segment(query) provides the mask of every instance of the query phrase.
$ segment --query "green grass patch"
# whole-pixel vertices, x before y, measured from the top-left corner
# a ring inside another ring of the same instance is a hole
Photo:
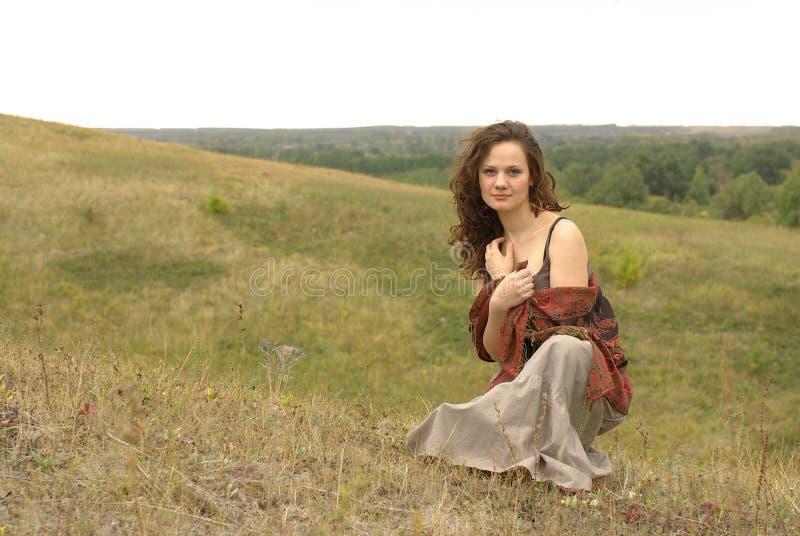
[[[90,176],[125,177],[133,176],[171,180],[187,176],[201,176],[203,169],[192,165],[192,161],[174,155],[155,152],[140,153],[110,150],[102,151],[81,151],[75,150],[69,157],[69,167],[74,173]]]
[[[446,244],[437,246],[438,241],[446,238],[443,234],[444,226],[437,229],[403,220],[415,203],[419,204],[419,196],[407,195],[388,200],[383,192],[355,186],[344,188],[339,185],[321,182],[313,185],[305,184],[294,186],[286,199],[278,199],[268,205],[234,204],[230,215],[221,222],[239,238],[252,245],[268,247],[271,253],[284,256],[296,254],[317,260],[320,265],[355,263],[365,268],[404,270],[407,278],[414,266],[425,268],[431,261],[452,264],[448,257]],[[429,202],[431,212],[437,210],[436,219],[442,219],[441,207]],[[432,240],[434,233],[439,233],[436,241]],[[418,209],[424,211],[424,205]]]
[[[95,290],[134,291],[148,286],[165,285],[176,290],[183,290],[191,285],[222,276],[228,271],[224,266],[212,261],[171,257],[163,251],[133,248],[117,251],[99,251],[65,259],[58,263],[59,268],[71,276],[82,285]]]

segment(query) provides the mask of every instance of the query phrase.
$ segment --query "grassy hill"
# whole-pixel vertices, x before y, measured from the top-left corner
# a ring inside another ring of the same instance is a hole
[[[469,533],[488,519],[477,513],[486,508],[512,533],[519,519],[538,518],[540,508],[560,508],[556,494],[516,501],[523,483],[490,479],[408,457],[400,448],[381,450],[380,433],[398,442],[428,408],[443,401],[464,401],[485,390],[492,367],[470,354],[465,315],[471,301],[470,291],[457,274],[445,241],[454,219],[447,193],[333,170],[297,166],[211,153],[87,129],[0,115],[0,358],[11,398],[41,412],[41,437],[69,471],[43,468],[33,455],[49,447],[5,435],[3,446],[29,465],[1,467],[0,484],[28,490],[17,494],[37,504],[36,488],[23,482],[79,481],[71,461],[83,446],[69,447],[64,454],[62,433],[83,403],[114,405],[113,382],[150,382],[148,402],[132,422],[149,418],[149,429],[163,435],[177,427],[216,437],[194,464],[215,456],[258,465],[260,486],[270,486],[275,516],[291,521],[292,510],[307,516],[283,527],[323,527],[381,532],[379,524],[352,524],[358,505],[383,497],[374,518],[394,519],[406,532]],[[749,513],[729,520],[724,509],[717,512],[730,530],[753,525],[758,505],[764,496],[781,509],[765,522],[786,528],[798,510],[798,490],[783,485],[799,474],[794,456],[800,438],[796,381],[800,377],[800,237],[797,232],[745,223],[706,221],[579,205],[566,214],[582,227],[594,268],[619,317],[636,392],[630,417],[614,436],[599,439],[620,469],[608,486],[621,497],[652,470],[654,481],[685,504],[654,502],[647,522],[662,527],[657,518],[667,510],[699,518],[702,499]],[[177,513],[172,509],[235,525],[239,520],[220,503],[202,513],[198,496],[212,502],[227,490],[222,479],[207,485],[188,474],[190,502],[169,494],[172,514],[142,509],[128,494],[108,512],[137,511],[156,522]],[[294,365],[292,387],[276,401],[264,391],[264,352],[259,347],[269,340],[300,348],[306,354]],[[228,425],[244,422],[264,433],[262,404],[304,408],[274,430],[286,434],[273,447],[294,453],[291,464],[282,456],[263,457],[265,437]],[[52,368],[51,405],[43,402],[36,356],[40,351]],[[758,481],[759,440],[767,436],[769,495]],[[166,377],[183,378],[183,406],[171,407],[170,391],[161,389]],[[289,475],[311,474],[306,484],[324,497],[306,501]],[[597,516],[564,514],[560,527],[590,527]],[[94,454],[114,443],[100,427],[85,448]],[[300,438],[322,436],[319,453],[303,457]],[[149,478],[143,498],[168,484],[140,464]],[[155,438],[136,447],[153,461],[162,447]],[[237,409],[219,410],[226,422],[214,421],[216,399],[234,400]],[[371,457],[379,453],[387,468],[375,487],[367,476],[381,470]],[[82,362],[84,370],[95,369],[95,387],[76,381]],[[763,434],[759,434],[759,409],[768,378]],[[346,461],[340,435],[359,445]],[[186,463],[188,453],[170,453],[172,467]],[[290,480],[269,484],[271,471],[279,471]],[[492,503],[465,505],[476,492]],[[245,441],[248,447],[228,453],[226,445]],[[182,424],[182,410],[203,413]],[[82,504],[100,499],[102,490],[92,490]],[[424,500],[439,501],[439,510],[423,509]],[[30,319],[40,303],[43,311],[41,323]],[[310,511],[327,508],[327,517],[308,517]],[[388,492],[380,486],[407,482]],[[245,404],[242,393],[253,392],[254,399]],[[438,483],[425,492],[426,478]]]

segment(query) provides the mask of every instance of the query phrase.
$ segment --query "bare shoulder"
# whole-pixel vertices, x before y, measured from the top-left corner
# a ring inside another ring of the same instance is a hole
[[[553,230],[550,246],[551,272],[551,287],[584,286],[588,285],[588,251],[582,234],[576,224],[568,219],[558,223]]]
[[[572,221],[568,219],[563,219],[554,227],[551,240],[551,248],[555,245],[557,249],[561,250],[565,249],[570,250],[574,249],[579,250],[586,251],[585,241],[581,232],[577,225]]]

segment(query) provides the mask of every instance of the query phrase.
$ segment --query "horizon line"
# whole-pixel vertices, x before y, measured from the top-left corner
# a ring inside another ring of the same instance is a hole
[[[214,129],[259,130],[346,130],[376,128],[476,128],[492,123],[478,124],[439,124],[423,125],[401,124],[379,124],[340,126],[295,127],[264,127],[242,126],[100,126],[91,126],[51,119],[14,114],[0,111],[0,115],[47,122],[57,123],[84,128],[104,130],[133,130],[137,129],[160,130],[195,130]],[[745,124],[725,125],[703,124],[663,124],[629,123],[532,123],[524,122],[533,128],[560,127],[604,127],[627,128],[690,128],[713,129],[734,129],[739,128],[760,129],[800,128],[800,124]]]
[[[486,125],[480,124],[447,124],[425,125],[390,124],[369,124],[371,125],[308,127],[255,127],[233,126],[202,126],[196,127],[176,126],[160,127],[144,126],[86,127],[107,130],[131,130],[138,129],[161,130],[194,130],[217,129],[244,130],[343,130],[379,128],[477,128]],[[800,128],[800,124],[782,124],[778,125],[766,124],[748,124],[726,125],[700,124],[644,124],[636,123],[628,124],[606,123],[545,123],[539,124],[525,123],[533,128],[554,127],[605,127],[628,128],[702,128],[725,129],[745,128],[750,129]]]

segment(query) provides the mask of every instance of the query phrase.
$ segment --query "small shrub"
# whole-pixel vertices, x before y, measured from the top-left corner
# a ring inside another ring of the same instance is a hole
[[[800,226],[800,174],[793,174],[786,178],[778,200],[778,206],[779,222],[783,225],[790,227],[796,227]]]
[[[211,212],[215,214],[225,214],[229,212],[230,208],[228,201],[224,198],[216,194],[212,194],[209,198],[206,208]]]
[[[678,214],[685,216],[695,217],[699,217],[703,212],[707,217],[707,211],[692,198],[687,198],[687,200],[680,204],[677,208]]]
[[[709,202],[711,195],[711,185],[702,167],[698,165],[695,170],[695,172],[687,192],[686,198],[695,201],[696,203],[705,205]]]
[[[622,253],[613,269],[612,274],[617,284],[624,288],[630,287],[639,281],[642,276],[643,260],[639,252],[631,248],[626,248]]]
[[[712,200],[712,204],[722,218],[737,220],[745,220],[754,215],[761,214],[768,210],[772,202],[772,193],[767,185],[757,173],[752,172],[747,174],[739,176],[723,188]]]
[[[97,219],[97,213],[93,207],[82,207],[77,210],[78,215],[87,223],[91,224],[95,223]]]
[[[746,219],[747,223],[752,223],[760,225],[771,225],[771,220],[769,217],[762,214],[753,214]]]
[[[297,362],[305,357],[306,353],[298,348],[278,343],[273,346],[271,341],[266,341],[258,347],[262,354],[262,365],[266,370],[267,385],[271,396],[279,402],[281,395],[288,386],[292,376],[292,369]]]
[[[665,214],[672,214],[676,211],[676,207],[668,198],[661,196],[649,196],[646,202],[641,207],[642,210],[649,212]]]

